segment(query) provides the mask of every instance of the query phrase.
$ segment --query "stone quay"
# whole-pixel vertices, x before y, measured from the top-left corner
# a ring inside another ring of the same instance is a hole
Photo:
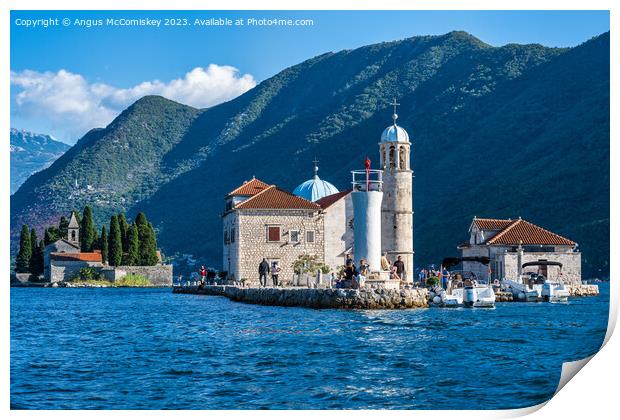
[[[201,289],[195,286],[177,286],[173,287],[173,293],[218,296],[228,297],[232,301],[270,306],[305,307],[317,309],[403,309],[424,308],[428,307],[428,290],[419,288],[409,289],[321,289],[299,288],[246,288],[237,286],[221,285],[214,286],[208,285]]]

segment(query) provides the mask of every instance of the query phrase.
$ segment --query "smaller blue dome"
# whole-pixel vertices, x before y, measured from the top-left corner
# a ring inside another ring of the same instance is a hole
[[[339,190],[332,184],[319,178],[317,173],[319,168],[315,166],[315,176],[311,179],[304,182],[294,189],[293,194],[310,201],[314,202],[322,198],[339,192]]]

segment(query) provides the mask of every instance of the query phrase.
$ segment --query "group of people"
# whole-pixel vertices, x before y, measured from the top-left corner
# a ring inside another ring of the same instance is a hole
[[[450,279],[451,274],[446,268],[442,268],[437,271],[432,265],[430,269],[422,268],[419,272],[418,279],[419,277],[419,285],[424,287],[427,283],[427,280],[434,277],[439,278],[441,287],[445,289],[448,287],[448,283]]]
[[[267,278],[271,273],[272,285],[278,287],[279,285],[279,274],[281,269],[277,261],[272,262],[271,266],[264,257],[258,267],[259,279],[260,285],[263,287],[267,286]]]

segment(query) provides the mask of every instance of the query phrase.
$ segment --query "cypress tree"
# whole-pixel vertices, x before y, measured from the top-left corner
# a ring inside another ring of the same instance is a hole
[[[95,243],[96,237],[96,232],[94,226],[92,214],[92,210],[90,206],[85,206],[83,212],[83,216],[80,231],[81,250],[84,252],[91,252]]]
[[[42,239],[36,246],[33,251],[30,262],[30,267],[29,267],[31,275],[38,277],[43,273],[44,269],[44,258],[43,254],[44,246],[44,242]]]
[[[118,219],[121,235],[121,239],[123,246],[123,251],[124,253],[128,252],[128,223],[124,214],[120,213],[117,217]]]
[[[68,237],[68,229],[69,221],[65,216],[61,216],[58,228],[60,238],[64,238],[67,239]]]
[[[139,265],[154,265],[158,262],[157,255],[157,250],[156,239],[154,230],[144,214],[141,211],[136,217],[135,224],[138,230],[139,246]]]
[[[112,216],[110,223],[109,247],[108,252],[109,265],[113,266],[117,266],[121,264],[123,252],[122,247],[120,227],[119,225],[117,216]]]
[[[135,224],[133,224],[128,227],[127,235],[128,239],[128,250],[124,257],[125,258],[124,265],[138,265],[140,261],[140,248],[139,241],[138,230]]]
[[[101,229],[100,246],[102,256],[102,260],[105,264],[108,260],[108,238],[106,229],[104,224]]]
[[[45,246],[46,246],[54,242],[55,242],[61,238],[59,228],[55,227],[56,226],[52,226],[45,229],[44,234],[44,242]]]
[[[32,247],[30,242],[31,236],[28,226],[24,224],[22,228],[20,239],[20,248],[16,260],[16,264],[15,271],[19,273],[23,273],[28,272],[30,264],[30,260],[32,255]]]
[[[30,235],[31,253],[31,259],[34,254],[36,249],[38,246],[38,239],[37,234],[34,228],[32,228],[31,231]]]

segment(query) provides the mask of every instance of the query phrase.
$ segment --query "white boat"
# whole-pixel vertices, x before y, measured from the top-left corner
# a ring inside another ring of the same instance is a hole
[[[519,265],[518,281],[504,279],[502,282],[503,289],[512,291],[514,298],[521,301],[540,301],[542,300],[550,302],[566,302],[570,294],[561,279],[562,273],[561,274],[562,263],[550,261],[539,260],[522,264]],[[521,274],[523,269],[531,266],[545,267],[554,266],[560,267],[560,279],[553,281],[546,279],[544,275],[532,273],[528,277]]]
[[[516,281],[507,279],[503,279],[501,283],[503,289],[507,291],[512,292],[514,299],[520,301],[532,302],[536,302],[542,299],[542,284],[531,284],[524,282],[522,278],[520,282]]]
[[[562,281],[556,282],[547,281],[543,284],[542,291],[542,297],[544,301],[551,302],[567,302],[570,295],[566,287]]]
[[[463,305],[467,307],[480,308],[487,308],[494,307],[496,298],[493,288],[489,285],[479,285],[474,280],[473,284],[464,286],[462,289],[454,289],[453,294],[462,294],[463,298]]]

